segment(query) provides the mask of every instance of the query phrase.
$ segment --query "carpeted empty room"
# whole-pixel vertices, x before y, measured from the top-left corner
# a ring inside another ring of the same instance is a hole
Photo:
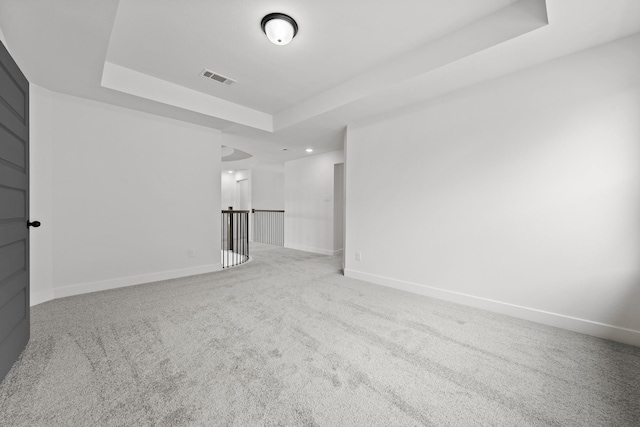
[[[32,340],[0,387],[0,426],[286,425],[351,426],[429,425],[434,426],[637,426],[640,415],[640,348],[634,347],[346,278],[341,274],[339,258],[252,243],[253,262],[220,272],[65,298],[45,303],[32,308]]]

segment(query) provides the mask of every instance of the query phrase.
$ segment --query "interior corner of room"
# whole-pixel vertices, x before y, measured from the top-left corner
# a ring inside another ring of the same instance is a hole
[[[279,213],[276,245],[296,252],[309,274],[316,274],[314,256],[334,257],[336,273],[354,282],[333,282],[323,268],[309,281],[346,289],[359,280],[378,294],[417,295],[548,326],[640,348],[640,16],[636,0],[539,0],[492,0],[482,4],[467,0],[454,4],[439,0],[402,6],[356,1],[336,15],[328,4],[306,5],[285,1],[296,26],[289,45],[277,46],[260,22],[272,10],[253,0],[246,7],[218,1],[191,6],[127,0],[77,5],[68,0],[59,6],[13,0],[0,4],[0,40],[28,81],[25,165],[16,163],[12,145],[22,134],[1,122],[0,135],[10,148],[0,149],[0,198],[14,202],[13,183],[28,192],[24,221],[43,224],[26,232],[29,252],[11,251],[13,210],[0,207],[0,248],[7,271],[16,265],[30,275],[25,311],[65,298],[210,274],[237,275],[224,264],[227,210],[247,213],[247,244],[267,252],[257,235],[254,210]],[[0,103],[0,120],[15,121],[19,114],[7,107],[20,92],[9,88]],[[200,39],[199,32],[225,28],[235,43]],[[386,39],[379,31],[387,16],[398,35]],[[323,19],[335,19],[335,33],[314,34],[328,24]],[[448,17],[419,27],[436,10]],[[14,81],[1,68],[0,83]],[[0,279],[7,290],[14,272]],[[144,6],[158,8],[147,20]],[[362,20],[362,32],[353,29],[356,18]],[[259,262],[260,250],[246,258]],[[321,302],[330,306],[331,294]]]

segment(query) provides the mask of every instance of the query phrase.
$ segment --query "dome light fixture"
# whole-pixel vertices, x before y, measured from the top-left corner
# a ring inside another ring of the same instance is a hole
[[[280,13],[270,13],[263,18],[261,22],[261,28],[271,42],[277,45],[286,45],[295,37],[298,31],[298,26],[295,20],[286,14]]]

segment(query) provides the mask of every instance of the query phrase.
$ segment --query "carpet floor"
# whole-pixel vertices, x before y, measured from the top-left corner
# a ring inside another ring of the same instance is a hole
[[[621,344],[342,277],[338,258],[252,243],[252,263],[215,273],[59,299],[32,308],[32,341],[0,386],[0,426],[241,426],[264,425],[331,426],[640,426],[640,348]]]

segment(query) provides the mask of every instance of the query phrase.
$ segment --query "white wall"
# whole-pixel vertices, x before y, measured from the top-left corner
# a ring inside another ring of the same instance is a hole
[[[284,173],[257,167],[251,170],[252,174],[252,207],[256,209],[269,210],[283,210],[285,206],[284,197]]]
[[[235,172],[235,200],[233,204],[234,209],[239,210],[251,210],[252,206],[251,202],[252,198],[252,170],[240,170]]]
[[[335,254],[333,240],[334,236],[333,219],[334,165],[344,162],[344,151],[335,151],[328,153],[322,154],[291,161],[285,163],[285,247],[324,254]]]
[[[385,118],[349,126],[346,147],[347,188],[346,275],[612,339],[640,346],[640,109],[640,36],[635,36],[468,89]],[[355,251],[362,253],[362,261],[355,261]]]
[[[231,174],[227,171],[223,170],[221,174],[222,184],[222,208],[227,210],[230,205],[237,209],[236,191],[237,181],[248,179],[250,192],[251,207],[256,209],[279,210],[284,209],[284,172],[279,172],[264,168],[257,167],[250,170],[243,170],[235,171]]]
[[[239,170],[232,173],[224,170],[221,174],[221,190],[222,194],[221,201],[221,206],[222,210],[227,210],[230,206],[237,210],[244,210],[240,202],[243,197],[249,204],[248,209],[251,209],[252,181],[252,170]],[[241,191],[238,183],[241,181],[246,181],[247,183]]]
[[[344,163],[341,163],[334,165],[334,209],[333,216],[334,230],[333,247],[334,251],[338,252],[344,250]]]
[[[32,86],[31,99],[31,217],[42,221],[42,227],[32,232],[31,263],[33,304],[52,298],[219,270],[220,266],[220,131],[61,94]],[[195,249],[196,257],[189,257],[189,249]]]
[[[228,173],[228,171],[222,171],[221,176],[221,210],[227,210],[230,206],[234,206],[235,202],[235,188],[236,184],[235,177],[235,173]]]

